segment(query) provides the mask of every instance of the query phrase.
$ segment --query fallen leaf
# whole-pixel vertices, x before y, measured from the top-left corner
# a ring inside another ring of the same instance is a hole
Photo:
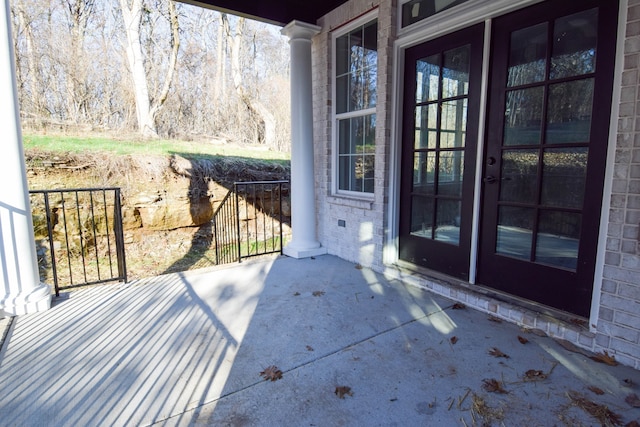
[[[488,353],[491,355],[495,357],[498,357],[509,358],[509,356],[498,349],[499,348],[494,347],[490,349]]]
[[[634,393],[632,393],[625,398],[625,402],[626,402],[631,406],[635,408],[640,408],[640,398]]]
[[[455,303],[454,305],[453,303],[452,309],[457,310],[466,309],[466,305],[465,305],[461,303]]]
[[[606,393],[601,389],[595,386],[589,386],[588,389],[593,392],[593,393],[597,395],[602,395]]]
[[[360,270],[362,270],[363,269],[362,265],[358,264],[356,264],[355,267],[355,269]]]
[[[574,391],[569,391],[567,395],[573,404],[577,406],[595,418],[604,426],[617,426],[622,425],[621,416],[613,412],[605,405],[600,405],[587,399],[579,393]]]
[[[457,343],[458,339],[456,336],[454,336],[450,338],[451,345],[452,344],[456,345],[455,344]]]
[[[560,339],[555,339],[555,341],[565,349],[572,352],[584,355],[584,356],[589,357],[591,356],[591,353],[578,347],[574,344],[566,340]]]
[[[499,393],[504,394],[508,393],[503,387],[503,383],[495,379],[484,379],[483,382],[483,389],[489,392]]]
[[[518,341],[522,344],[526,344],[530,341],[529,340],[521,336],[517,336]]]
[[[497,323],[502,323],[502,319],[499,318],[494,316],[488,316],[488,320]]]
[[[526,381],[530,381],[543,380],[547,378],[547,374],[540,370],[534,370],[532,369],[525,372],[524,379]]]
[[[275,381],[282,378],[283,372],[273,365],[264,369],[260,374],[265,380]]]
[[[295,296],[299,296],[302,295],[298,292],[296,292],[292,295]]]
[[[633,420],[626,424],[625,427],[640,427],[640,423],[636,422],[638,421]]]
[[[316,297],[323,296],[325,293],[325,291],[315,291],[311,294]]]
[[[619,363],[615,360],[615,356],[613,355],[609,355],[607,351],[606,350],[602,353],[598,353],[594,356],[592,356],[589,358],[597,362],[606,364],[610,366],[617,366],[618,364]]]
[[[346,386],[337,386],[334,393],[341,399],[344,399],[345,394],[346,395],[353,396],[353,392],[352,392],[350,387]]]
[[[308,345],[307,344],[306,349],[309,351],[314,351],[314,348]]]

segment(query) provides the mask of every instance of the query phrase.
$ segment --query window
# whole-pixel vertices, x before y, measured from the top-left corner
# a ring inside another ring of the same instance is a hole
[[[375,139],[376,117],[375,110],[377,99],[377,21],[373,21],[358,27],[343,35],[335,38],[335,120],[337,144],[336,143],[337,158],[336,162],[337,188],[339,192],[374,193]]]
[[[464,3],[469,0],[410,0],[402,5],[402,28],[420,21],[441,12]]]

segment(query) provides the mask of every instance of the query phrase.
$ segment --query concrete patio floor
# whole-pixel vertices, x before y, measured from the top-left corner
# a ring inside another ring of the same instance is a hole
[[[312,259],[270,258],[229,267],[162,276],[121,285],[107,285],[71,293],[46,312],[14,318],[0,354],[0,426],[122,426],[129,425],[330,426],[421,425],[438,426],[503,425],[507,426],[600,425],[604,422],[587,412],[607,415],[607,409],[619,416],[620,425],[640,420],[640,410],[624,400],[640,391],[640,371],[597,363],[581,353],[568,350],[552,339],[540,336],[474,310],[455,307],[452,301],[383,277],[330,255]],[[259,374],[272,364],[282,371],[282,379],[266,382]],[[338,386],[351,388],[341,399],[336,393]]]

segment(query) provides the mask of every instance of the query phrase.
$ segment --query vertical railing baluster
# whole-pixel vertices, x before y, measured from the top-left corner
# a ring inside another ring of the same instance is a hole
[[[52,272],[54,284],[55,295],[59,297],[59,287],[57,273],[57,267],[55,253],[55,248],[53,236],[53,228],[51,216],[49,197],[49,193],[44,193],[45,213],[46,217],[48,237],[49,243],[50,255]]]

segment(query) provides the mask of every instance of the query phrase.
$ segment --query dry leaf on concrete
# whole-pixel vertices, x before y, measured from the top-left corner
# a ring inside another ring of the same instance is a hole
[[[455,303],[454,305],[453,303],[452,309],[457,310],[466,309],[466,305],[465,305],[461,303]]]
[[[499,318],[491,315],[486,318],[490,321],[497,323],[502,323],[502,319]]]
[[[597,395],[604,395],[605,393],[603,390],[595,386],[590,386],[586,388]]]
[[[334,393],[341,399],[344,399],[345,394],[346,395],[353,396],[353,392],[352,392],[350,387],[346,386],[337,386]]]
[[[530,341],[529,340],[523,337],[518,335],[517,337],[518,341],[522,344],[526,344]]]
[[[626,402],[631,406],[635,408],[640,408],[640,398],[634,393],[632,393],[625,398],[625,402]]]
[[[509,393],[504,389],[502,381],[501,382],[496,379],[484,379],[483,382],[483,389],[488,392],[491,392],[504,394]]]
[[[526,381],[533,381],[542,380],[546,379],[548,375],[543,372],[544,371],[538,370],[534,370],[532,369],[525,372],[524,379]]]
[[[488,353],[493,356],[499,358],[509,358],[509,356],[497,348],[495,347],[494,347],[490,349]]]
[[[454,345],[458,342],[458,338],[455,336],[451,337],[450,340],[451,344],[455,344]]]
[[[282,378],[283,372],[273,365],[264,369],[260,374],[265,380],[275,381]]]
[[[325,293],[325,291],[315,291],[311,294],[316,297],[323,296]]]
[[[598,353],[595,355],[589,358],[597,362],[606,364],[610,366],[616,366],[619,364],[618,363],[615,359],[615,355],[609,355],[607,351],[606,350],[602,353]]]

